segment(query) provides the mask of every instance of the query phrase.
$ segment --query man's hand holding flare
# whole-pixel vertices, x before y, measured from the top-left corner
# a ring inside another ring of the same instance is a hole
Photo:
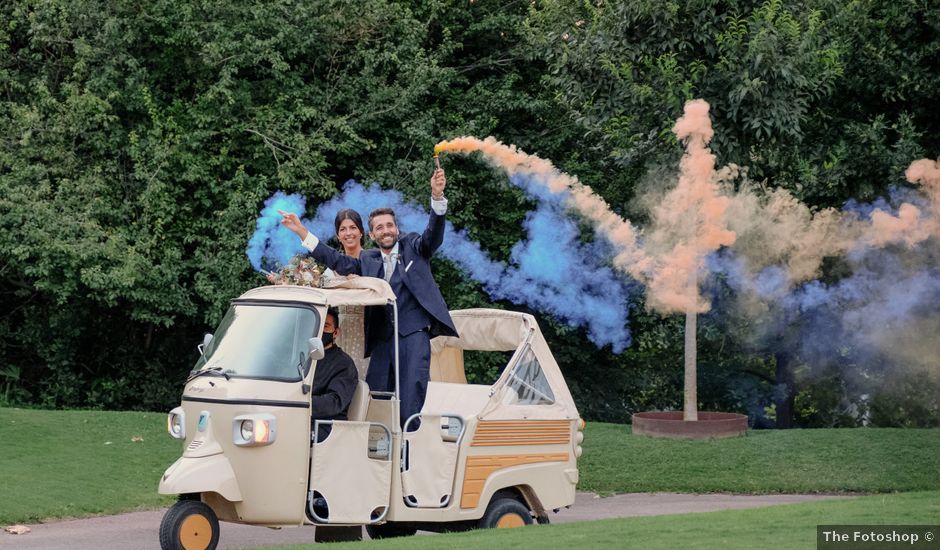
[[[444,190],[446,186],[446,177],[443,169],[438,165],[433,174],[430,181],[432,198],[435,200],[440,200],[444,198]]]

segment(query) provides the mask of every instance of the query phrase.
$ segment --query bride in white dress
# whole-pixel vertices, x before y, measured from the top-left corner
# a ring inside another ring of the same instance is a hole
[[[339,311],[340,317],[341,335],[337,343],[354,361],[359,372],[360,379],[365,379],[368,361],[364,356],[364,308],[360,306],[340,306]],[[365,234],[361,217],[354,209],[343,209],[338,212],[334,221],[336,237],[347,256],[358,258],[362,251],[365,240]]]

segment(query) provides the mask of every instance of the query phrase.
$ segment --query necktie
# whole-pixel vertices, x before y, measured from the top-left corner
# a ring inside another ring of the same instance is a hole
[[[384,279],[388,282],[391,278],[395,268],[399,254],[395,253],[390,253],[384,257],[384,268],[385,274]]]

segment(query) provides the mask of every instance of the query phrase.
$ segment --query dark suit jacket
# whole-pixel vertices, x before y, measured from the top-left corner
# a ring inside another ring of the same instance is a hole
[[[403,286],[432,318],[430,337],[441,335],[458,336],[445,302],[431,272],[430,258],[443,242],[445,217],[435,214],[432,209],[427,227],[423,234],[409,233],[399,237],[399,263],[395,270],[402,278]],[[311,253],[313,257],[341,275],[354,274],[381,278],[384,272],[381,250],[375,249],[364,250],[358,259],[347,256],[326,245],[321,241]],[[385,309],[372,307],[366,313],[365,331],[366,335],[365,352],[368,357],[376,343],[390,335]],[[408,319],[399,318],[399,327],[408,325]]]
[[[347,413],[354,393],[358,384],[358,372],[354,362],[344,351],[335,344],[325,351],[324,358],[318,361],[312,384],[312,419],[347,420]]]
[[[352,359],[335,344],[325,351],[324,358],[318,361],[312,383],[312,420],[347,420],[349,407],[358,384],[358,372]],[[331,431],[331,425],[322,425],[317,436],[317,441],[322,441]]]

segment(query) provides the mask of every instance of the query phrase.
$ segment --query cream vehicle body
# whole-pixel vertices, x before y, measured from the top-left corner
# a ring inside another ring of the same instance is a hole
[[[562,375],[532,315],[484,308],[450,312],[460,336],[432,339],[431,377],[423,410],[400,426],[398,392],[373,392],[360,380],[346,421],[319,421],[311,425],[311,388],[317,360],[323,357],[322,321],[329,306],[391,306],[397,324],[394,293],[383,279],[358,277],[327,288],[269,286],[253,289],[236,299],[214,335],[200,346],[203,355],[184,387],[181,405],[169,413],[169,434],[183,441],[183,454],[161,477],[159,493],[180,495],[180,499],[164,516],[159,533],[163,549],[215,548],[219,537],[219,520],[275,527],[314,525],[366,526],[372,537],[407,535],[421,530],[458,530],[477,526],[504,527],[547,522],[550,512],[574,503],[583,424]],[[464,351],[513,352],[494,385],[468,384],[463,370]],[[331,424],[330,434],[317,442],[320,424]]]

